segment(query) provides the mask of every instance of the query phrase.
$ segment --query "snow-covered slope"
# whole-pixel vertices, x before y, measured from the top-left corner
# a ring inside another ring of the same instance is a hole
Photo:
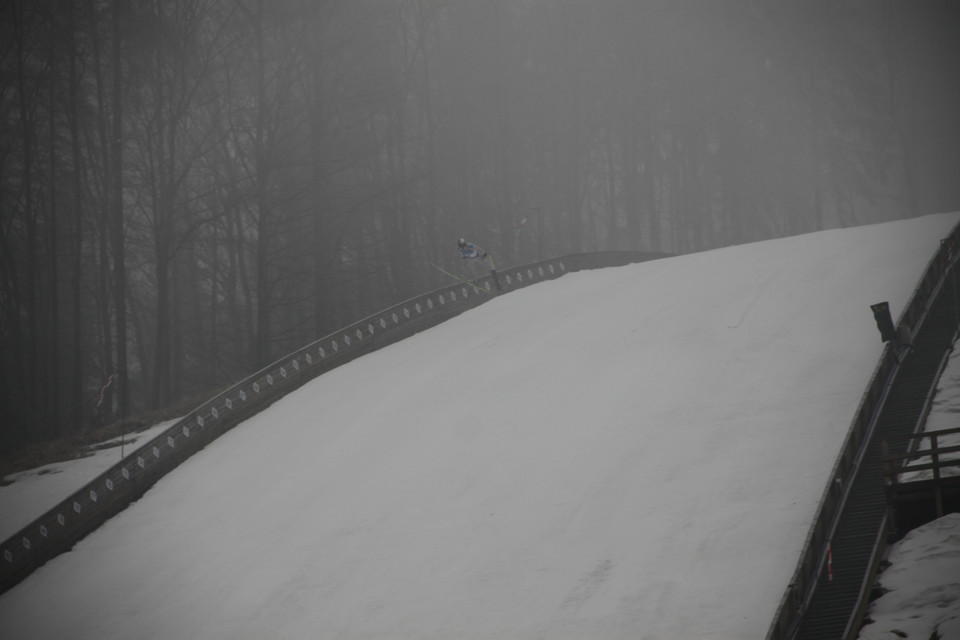
[[[885,299],[899,315],[929,258],[959,217],[951,214],[782,239],[601,271],[581,272],[502,296],[442,325],[332,371],[227,434],[158,483],[140,501],[0,598],[0,638],[147,638],[713,638],[725,640],[762,638],[789,579],[827,477],[882,346],[868,305]]]
[[[960,513],[952,513],[915,529],[891,547],[888,559],[890,564],[881,574],[878,580],[882,594],[868,609],[865,624],[859,635],[860,640],[888,640],[896,638],[953,640],[960,637]]]

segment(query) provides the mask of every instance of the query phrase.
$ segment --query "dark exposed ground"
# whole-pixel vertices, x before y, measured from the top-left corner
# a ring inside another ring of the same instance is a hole
[[[53,439],[0,447],[0,487],[10,484],[6,476],[19,472],[58,462],[65,461],[87,456],[97,449],[112,446],[102,444],[124,435],[129,436],[143,431],[158,423],[184,415],[210,396],[205,394],[202,398],[194,398],[169,407],[124,420],[121,428],[120,420],[100,428],[86,430],[82,432]]]

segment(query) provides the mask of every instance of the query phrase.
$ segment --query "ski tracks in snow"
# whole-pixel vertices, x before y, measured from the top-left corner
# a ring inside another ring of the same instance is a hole
[[[564,609],[576,608],[582,605],[595,595],[603,586],[610,574],[613,568],[613,562],[608,559],[604,559],[596,564],[592,570],[578,580],[575,586],[562,605]]]

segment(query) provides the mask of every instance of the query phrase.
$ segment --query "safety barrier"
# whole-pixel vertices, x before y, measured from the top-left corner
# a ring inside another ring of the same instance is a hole
[[[11,588],[48,560],[65,551],[139,497],[168,472],[222,434],[315,377],[356,358],[433,326],[492,299],[492,280],[488,276],[478,281],[479,287],[460,283],[417,296],[352,324],[280,359],[210,399],[12,536],[0,545],[0,593]],[[577,254],[499,271],[499,279],[504,293],[575,271],[617,266],[664,257],[668,254],[632,252],[608,252],[604,253]]]
[[[960,493],[960,445],[950,444],[960,438],[960,428],[921,431],[881,441],[884,465],[884,482],[890,503],[925,501],[933,501],[925,510],[932,519],[944,516],[944,496],[948,491],[956,495]],[[901,453],[891,453],[890,443],[897,440],[909,441],[906,451]],[[925,519],[918,524],[926,523]],[[957,502],[954,498],[954,508]]]
[[[830,557],[830,542],[851,486],[863,459],[880,411],[899,366],[894,348],[888,344],[879,361],[863,396],[821,497],[815,517],[810,527],[791,581],[779,603],[773,620],[766,636],[767,640],[791,640],[796,636],[802,616],[812,599],[822,572]],[[960,224],[941,243],[939,249],[931,259],[897,325],[898,335],[912,338],[923,324],[929,310],[944,286],[947,276],[955,265],[960,244]]]

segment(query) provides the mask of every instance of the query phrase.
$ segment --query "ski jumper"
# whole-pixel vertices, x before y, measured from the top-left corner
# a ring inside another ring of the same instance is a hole
[[[481,274],[480,269],[482,264],[490,272],[499,290],[499,282],[496,276],[496,272],[490,257],[484,250],[475,244],[466,242],[462,240],[458,244],[458,249],[462,258],[466,261],[470,269],[473,283],[476,284]]]

